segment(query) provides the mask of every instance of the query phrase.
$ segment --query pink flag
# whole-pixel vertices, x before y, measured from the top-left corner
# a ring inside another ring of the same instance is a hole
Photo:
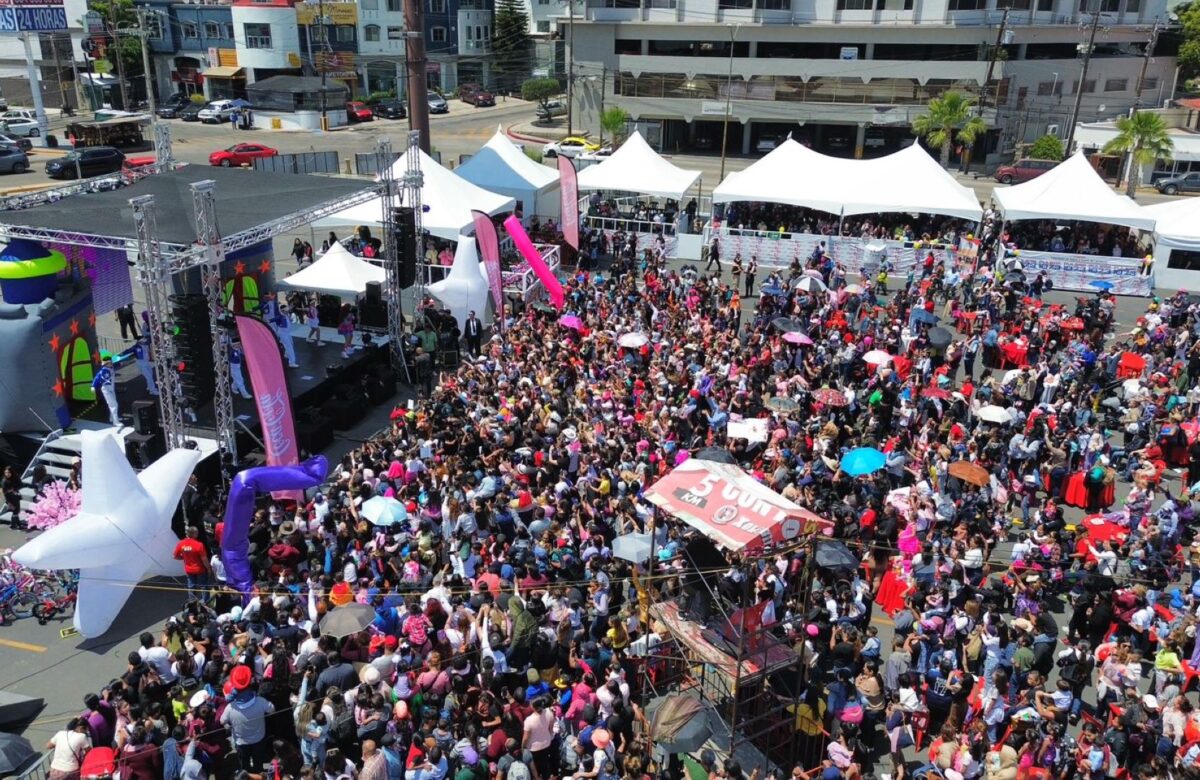
[[[560,176],[561,220],[562,231],[565,239],[577,252],[579,248],[579,232],[578,228],[579,212],[577,174],[572,160],[560,154],[557,159]]]
[[[299,464],[299,449],[283,363],[281,348],[275,334],[266,324],[256,317],[238,314],[236,318],[237,331],[241,340],[245,366],[249,374],[261,425],[267,466]],[[284,496],[297,497],[302,495],[299,491],[284,491]]]
[[[550,299],[554,306],[560,310],[564,307],[564,293],[561,283],[549,268],[536,248],[532,243],[518,218],[510,215],[504,222],[504,226],[518,250],[526,260],[546,289]]]
[[[504,315],[502,280],[499,245],[497,231],[489,215],[477,210],[471,210],[476,230],[476,237],[479,251],[486,269],[488,281],[497,319],[502,323]]]

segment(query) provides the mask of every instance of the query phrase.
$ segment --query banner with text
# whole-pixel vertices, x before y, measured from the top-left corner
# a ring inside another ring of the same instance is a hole
[[[504,317],[503,283],[500,262],[500,252],[498,232],[489,215],[477,210],[471,210],[476,232],[477,245],[487,273],[487,278],[497,320],[503,325]]]
[[[948,262],[955,257],[955,248],[949,245],[920,245],[909,242],[829,236],[813,234],[752,231],[734,229],[720,231],[717,235],[720,243],[721,257],[730,260],[739,252],[745,260],[754,255],[762,267],[787,268],[795,258],[803,266],[820,243],[824,243],[826,252],[845,266],[850,273],[857,273],[867,260],[863,249],[869,244],[881,244],[886,247],[884,255],[890,266],[892,276],[902,276],[922,261],[932,251],[937,262]]]
[[[1090,282],[1101,281],[1112,283],[1112,294],[1148,297],[1153,294],[1153,277],[1141,274],[1141,259],[1105,256],[1031,251],[1021,250],[1019,256],[1027,278],[1032,279],[1040,272],[1053,281],[1054,287],[1058,289],[1089,292],[1093,293],[1098,290]]]
[[[576,170],[571,159],[562,155],[558,155],[558,166],[560,178],[561,228],[565,239],[574,249],[579,250],[579,201]]]
[[[239,314],[235,316],[245,364],[252,384],[255,402],[259,415],[268,466],[285,466],[299,463],[299,448],[284,367],[281,347],[273,331],[260,318]]]

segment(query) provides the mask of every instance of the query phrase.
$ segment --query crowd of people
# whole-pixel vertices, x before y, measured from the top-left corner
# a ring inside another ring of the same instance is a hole
[[[753,230],[763,232],[851,237],[866,239],[883,239],[957,245],[959,238],[972,232],[974,225],[958,218],[927,214],[914,215],[894,213],[850,216],[840,219],[838,215],[810,208],[774,203],[736,202],[725,205],[724,223],[732,229]]]
[[[1090,222],[1050,220],[1026,220],[1008,226],[1005,242],[1024,249],[1048,252],[1069,253],[1141,259],[1149,253],[1149,245],[1139,239],[1138,232],[1125,227],[1102,225]]]
[[[546,305],[523,308],[375,436],[334,465],[328,485],[295,506],[263,497],[249,532],[257,585],[247,600],[223,587],[219,495],[194,500],[195,525],[178,550],[195,593],[159,635],[143,634],[120,677],[83,697],[86,710],[53,738],[52,780],[76,780],[87,750],[112,748],[123,780],[199,777],[454,780],[707,778],[912,776],[1000,780],[1028,777],[1193,777],[1200,757],[1200,714],[1186,690],[1200,665],[1195,630],[1200,543],[1191,540],[1200,451],[1194,419],[1200,400],[1200,311],[1183,296],[1150,303],[1133,328],[1116,332],[1113,299],[1101,293],[1065,311],[1014,285],[989,232],[978,267],[920,266],[886,298],[871,285],[851,287],[828,258],[814,255],[795,271],[761,269],[768,294],[743,299],[728,274],[668,270],[658,246],[623,248],[615,273],[580,270],[565,280],[569,327]],[[766,603],[766,628],[796,656],[791,685],[767,688],[786,737],[757,747],[777,768],[743,766],[734,757],[664,755],[650,733],[651,672],[682,652],[645,606],[686,597],[699,581],[720,613]],[[686,552],[701,532],[646,505],[643,490],[704,448],[716,448],[771,489],[829,520],[831,537],[858,565],[819,566],[811,539],[743,555],[725,552],[723,566],[698,568]],[[614,556],[614,540],[638,530],[655,536],[652,566]],[[408,520],[385,527],[366,521],[361,506],[376,495],[404,503]],[[809,229],[800,210],[738,215],[736,221]],[[731,439],[728,424],[746,417],[767,420],[766,442]],[[326,631],[341,606],[370,607],[358,630]],[[845,454],[860,447],[883,453],[879,466],[864,473],[844,467]],[[943,226],[871,223],[890,234],[941,235]]]

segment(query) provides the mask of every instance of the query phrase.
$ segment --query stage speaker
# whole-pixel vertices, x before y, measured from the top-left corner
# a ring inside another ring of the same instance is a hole
[[[361,328],[371,329],[386,330],[387,326],[387,307],[381,300],[372,301],[364,300],[358,308],[358,323]]]
[[[298,441],[301,449],[311,453],[318,453],[330,446],[333,442],[334,434],[332,425],[328,420],[322,419],[318,415],[316,419],[302,420],[297,420],[296,427]]]
[[[396,226],[396,237],[397,257],[395,261],[399,263],[400,289],[407,289],[415,284],[417,272],[417,265],[419,254],[414,210],[410,207],[397,207],[394,213],[394,218]]]
[[[136,469],[145,469],[158,459],[166,454],[165,441],[161,435],[153,434],[134,433],[127,436],[125,440],[125,446],[126,456],[132,466]]]
[[[213,336],[209,320],[207,299],[202,294],[169,295],[169,302],[173,327],[169,335],[172,339],[177,360],[176,367],[185,399],[195,409],[212,399],[215,391],[214,379],[215,373],[212,350]]]
[[[332,327],[336,328],[340,323],[341,301],[339,297],[328,295],[320,295],[318,301],[318,318],[321,325],[325,327]]]
[[[139,400],[132,403],[133,426],[138,434],[154,435],[160,432],[159,419],[159,410],[157,402],[150,400]]]
[[[382,304],[382,283],[378,282],[367,282],[365,293],[365,301],[374,304]]]

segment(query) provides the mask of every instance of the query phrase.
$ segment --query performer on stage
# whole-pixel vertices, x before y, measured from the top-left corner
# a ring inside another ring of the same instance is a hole
[[[245,399],[251,399],[252,395],[247,388],[242,370],[242,366],[244,359],[239,342],[235,342],[229,346],[230,373],[232,388]]]
[[[319,317],[318,302],[315,295],[309,301],[305,315],[306,320],[309,330],[306,340],[310,343],[315,342],[319,346],[323,346],[324,342],[321,338]]]
[[[111,425],[120,429],[121,425],[115,388],[115,379],[112,356],[103,357],[102,365],[95,375],[92,382],[92,388],[102,395],[109,409]]]
[[[278,304],[276,315],[268,321],[281,343],[290,368],[298,368],[291,329],[291,322],[286,305]]]
[[[134,346],[134,355],[141,373],[145,379],[148,391],[153,396],[158,396],[159,392],[155,380],[154,369],[151,358],[151,347],[148,334],[143,334]]]

